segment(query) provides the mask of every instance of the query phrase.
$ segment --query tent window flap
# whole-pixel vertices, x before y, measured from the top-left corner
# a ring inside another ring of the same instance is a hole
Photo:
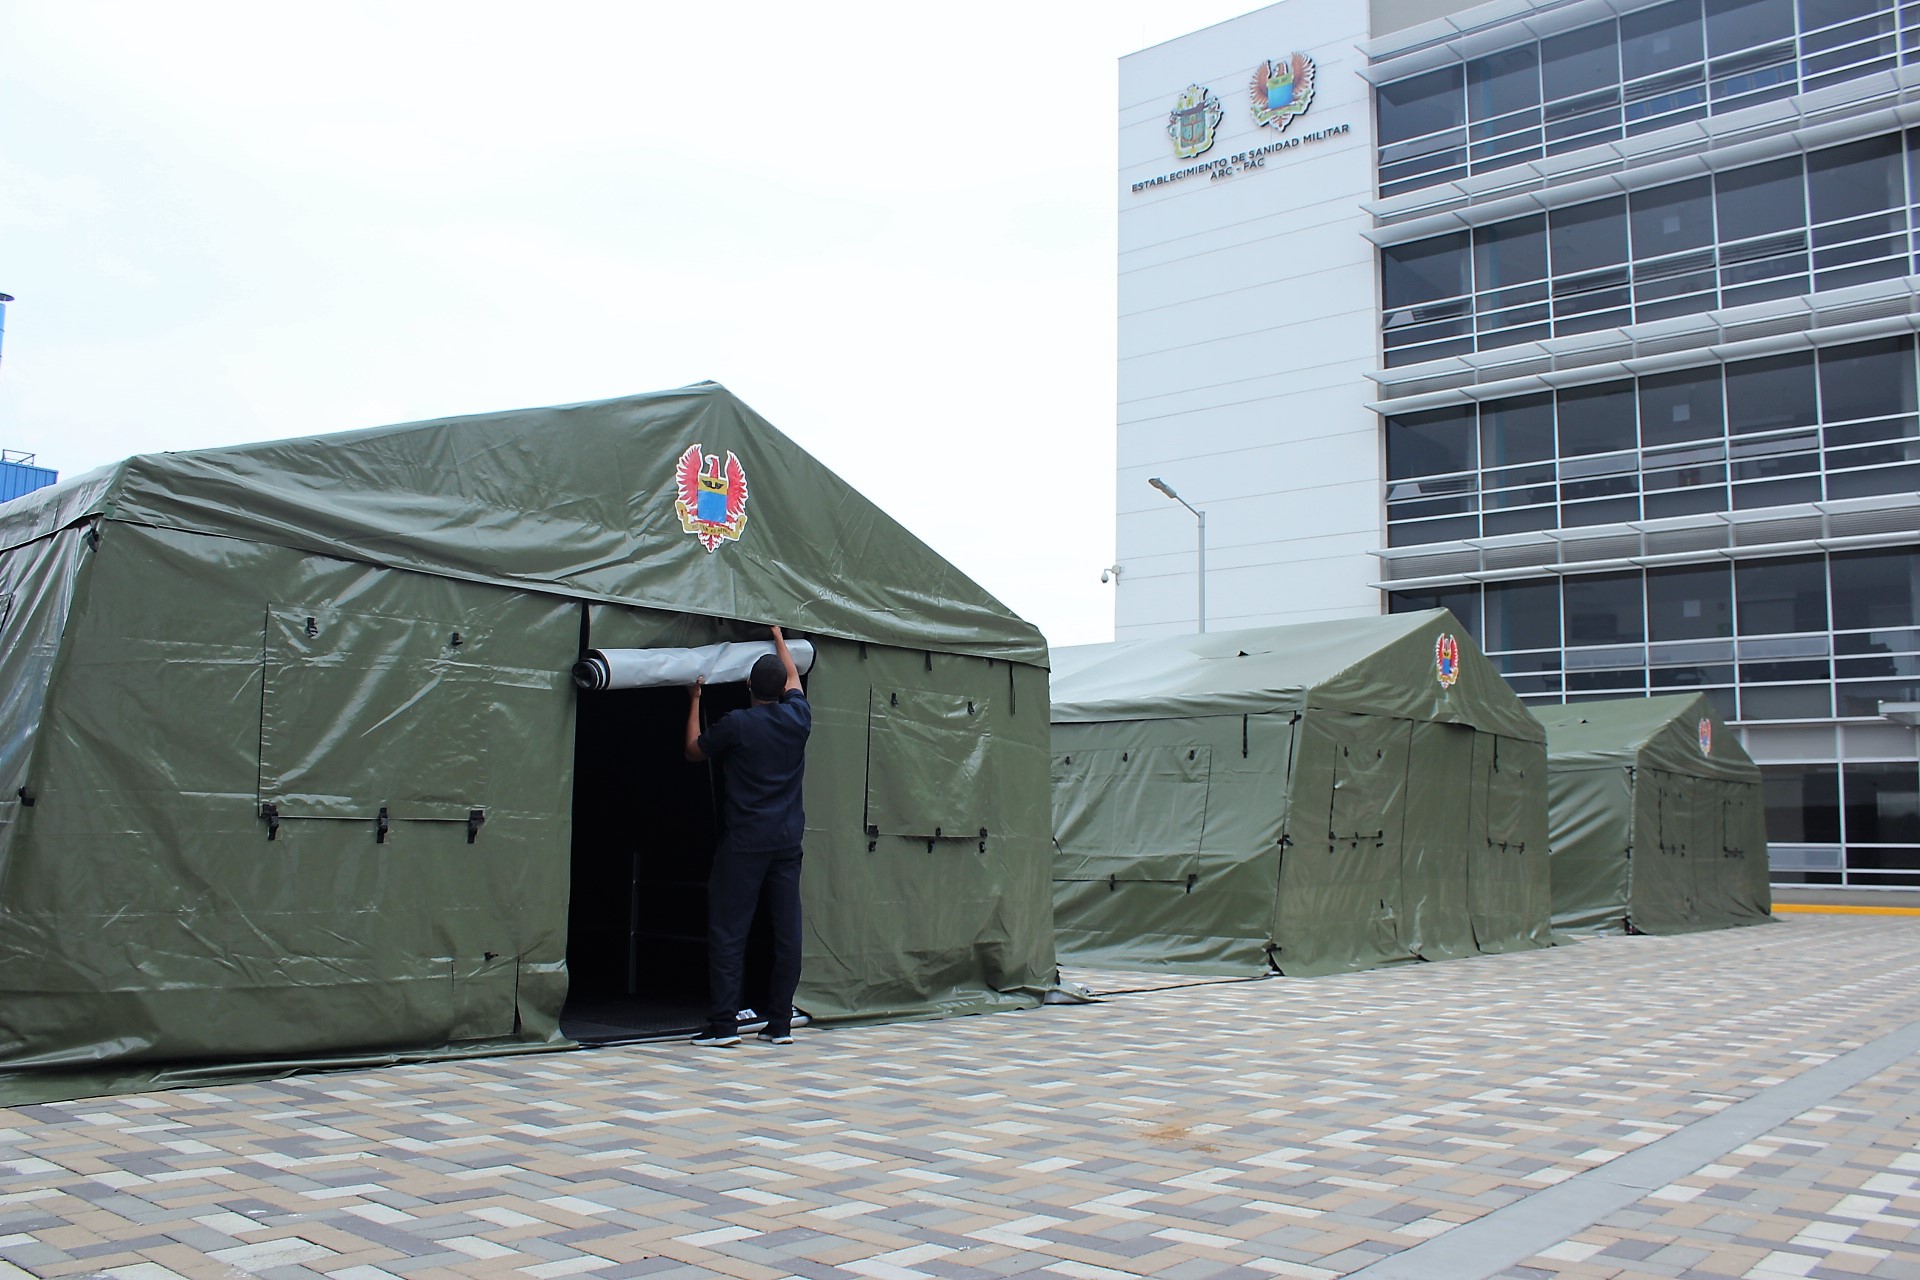
[[[265,631],[259,799],[281,818],[377,819],[469,821],[487,794],[488,729],[494,702],[480,658],[486,648],[486,635],[460,623],[362,615],[319,607],[275,606],[268,611]]]

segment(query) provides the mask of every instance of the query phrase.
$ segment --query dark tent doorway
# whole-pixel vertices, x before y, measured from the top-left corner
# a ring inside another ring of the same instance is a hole
[[[562,1033],[581,1043],[602,1043],[690,1034],[702,1025],[707,1009],[707,888],[724,799],[724,772],[714,764],[688,762],[682,753],[688,696],[682,687],[601,690],[578,697],[567,957],[570,989],[561,1016]],[[749,947],[745,1004],[757,1009],[764,1000],[768,945],[765,922],[757,920]],[[702,703],[708,723],[749,702],[744,684],[709,686]]]

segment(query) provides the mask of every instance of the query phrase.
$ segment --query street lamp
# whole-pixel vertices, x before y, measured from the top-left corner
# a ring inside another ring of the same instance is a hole
[[[1206,516],[1204,512],[1192,506],[1161,478],[1153,476],[1148,482],[1152,487],[1190,511],[1197,519],[1198,565],[1198,631],[1204,634],[1206,630]]]

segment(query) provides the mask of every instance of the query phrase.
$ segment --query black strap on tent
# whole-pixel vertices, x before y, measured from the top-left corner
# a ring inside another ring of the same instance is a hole
[[[479,830],[486,820],[486,810],[476,808],[469,811],[467,822],[467,843],[472,844],[476,843]]]
[[[281,823],[280,815],[276,805],[272,803],[262,803],[259,817],[267,821],[268,837],[269,842],[276,840]]]
[[[385,843],[391,827],[388,808],[384,806],[379,811],[376,820],[376,843],[381,844]]]
[[[1243,713],[1242,722],[1242,759],[1248,758],[1249,752],[1249,715]]]

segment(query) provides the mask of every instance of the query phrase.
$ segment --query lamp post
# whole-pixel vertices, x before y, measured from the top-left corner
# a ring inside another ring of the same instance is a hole
[[[1192,506],[1161,478],[1153,477],[1148,480],[1149,485],[1196,516],[1197,522],[1198,589],[1198,631],[1204,634],[1206,630],[1206,516],[1204,512]]]

